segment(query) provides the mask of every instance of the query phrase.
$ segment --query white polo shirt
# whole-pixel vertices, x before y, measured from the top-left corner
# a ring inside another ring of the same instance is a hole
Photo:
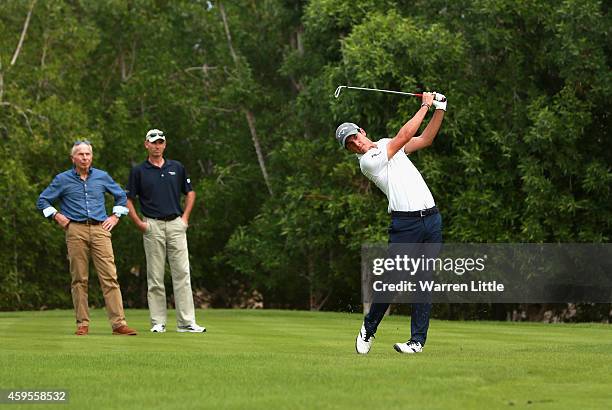
[[[387,156],[387,145],[392,139],[385,138],[376,142],[377,147],[371,149],[364,154],[358,156],[362,173],[384,192],[389,201],[388,212],[395,211],[417,211],[430,208],[435,206],[434,199],[421,174],[409,159],[402,148],[388,161]]]

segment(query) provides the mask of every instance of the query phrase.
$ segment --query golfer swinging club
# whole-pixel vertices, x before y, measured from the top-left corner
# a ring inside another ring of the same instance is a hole
[[[420,173],[406,155],[431,145],[439,130],[446,110],[446,98],[438,93],[423,93],[421,107],[413,117],[403,125],[394,138],[383,138],[374,143],[367,136],[366,132],[354,123],[343,123],[336,129],[336,138],[340,145],[357,155],[362,173],[384,192],[388,199],[388,211],[391,215],[391,225],[389,229],[389,243],[442,243],[441,218],[431,193]],[[407,342],[394,344],[394,349],[401,353],[421,353],[427,337],[431,307],[431,303],[412,303],[411,336]],[[373,303],[356,338],[356,351],[360,354],[366,354],[370,351],[377,328],[390,303]],[[435,111],[429,123],[420,136],[414,137],[433,103]]]

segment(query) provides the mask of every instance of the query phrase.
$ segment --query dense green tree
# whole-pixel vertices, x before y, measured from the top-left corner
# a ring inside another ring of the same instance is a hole
[[[189,235],[194,285],[203,301],[219,306],[241,305],[254,289],[263,294],[265,306],[352,310],[359,305],[359,254],[362,244],[386,240],[386,198],[360,174],[356,160],[338,147],[332,136],[338,123],[348,120],[361,124],[373,138],[392,136],[418,108],[418,99],[347,91],[336,100],[332,93],[340,83],[411,91],[438,90],[449,96],[449,110],[434,146],[413,156],[441,207],[447,242],[610,242],[612,159],[609,106],[612,84],[609,5],[599,0],[506,0],[314,0],[308,1],[6,0],[0,12],[0,192],[4,213],[0,214],[0,309],[69,306],[69,285],[62,232],[37,213],[34,200],[55,174],[71,166],[67,155],[74,140],[86,138],[94,143],[94,165],[108,170],[121,185],[126,183],[130,167],[146,158],[142,142],[147,128],[162,128],[168,136],[168,156],[183,162],[190,172],[198,197]],[[128,306],[145,306],[145,260],[139,234],[126,219],[116,228],[114,244],[120,278]],[[504,310],[484,306],[440,307],[439,314],[449,317],[501,317]],[[92,292],[92,303],[101,304],[100,293]]]

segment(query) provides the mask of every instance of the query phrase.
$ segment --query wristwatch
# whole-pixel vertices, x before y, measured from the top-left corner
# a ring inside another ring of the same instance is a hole
[[[121,214],[119,213],[115,213],[112,215],[115,215],[119,220],[121,218]]]

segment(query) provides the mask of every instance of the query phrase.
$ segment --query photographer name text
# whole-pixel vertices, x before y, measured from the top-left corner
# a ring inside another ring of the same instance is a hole
[[[434,281],[421,281],[413,282],[404,280],[396,283],[386,283],[382,281],[377,281],[373,282],[373,290],[376,292],[460,292],[504,292],[504,284],[496,281],[470,281],[470,283],[437,283]]]

